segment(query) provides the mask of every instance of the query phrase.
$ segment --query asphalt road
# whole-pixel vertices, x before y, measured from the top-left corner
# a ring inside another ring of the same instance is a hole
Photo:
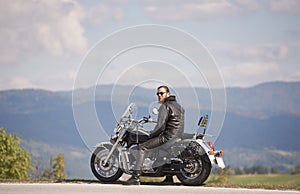
[[[269,194],[267,193],[276,194],[286,194],[290,193],[293,194],[300,193],[299,191],[283,191],[273,190],[251,189],[214,188],[210,187],[203,187],[171,186],[157,186],[151,185],[129,186],[124,186],[120,184],[101,184],[93,183],[89,184],[85,183],[52,183],[48,184],[30,183],[0,183],[0,193],[3,194],[77,194],[81,193],[86,194],[114,194],[118,193],[123,194],[152,194],[156,193],[163,194],[167,193],[172,194],[194,194],[198,193],[205,194]]]

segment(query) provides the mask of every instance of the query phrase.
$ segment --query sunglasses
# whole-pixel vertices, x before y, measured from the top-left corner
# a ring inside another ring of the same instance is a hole
[[[157,92],[157,94],[156,92],[157,96],[161,96],[167,92]]]

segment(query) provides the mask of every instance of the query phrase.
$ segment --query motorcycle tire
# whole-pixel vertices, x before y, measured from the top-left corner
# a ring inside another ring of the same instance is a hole
[[[110,151],[104,148],[97,148],[93,153],[90,162],[90,166],[93,173],[95,177],[99,180],[104,183],[108,183],[117,181],[122,175],[123,173],[119,165],[118,155],[116,153],[112,154],[106,165],[104,162],[109,152]]]
[[[180,170],[180,173],[176,174],[177,178],[180,180],[183,185],[194,186],[198,186],[203,184],[207,179],[210,174],[211,170],[211,164],[208,159],[203,158],[208,156],[204,155],[196,159],[188,159],[184,161],[184,166],[183,164]]]

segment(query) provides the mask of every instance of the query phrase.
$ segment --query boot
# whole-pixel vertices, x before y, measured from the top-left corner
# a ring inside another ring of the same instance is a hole
[[[161,182],[161,184],[168,185],[170,185],[174,183],[173,178],[174,177],[169,175],[165,177],[167,178],[163,179],[165,180]]]
[[[140,180],[139,175],[135,174],[133,174],[130,179],[128,179],[125,183],[124,181],[123,185],[140,185]]]
[[[142,170],[142,167],[145,155],[145,151],[141,150],[140,149],[138,153],[136,165],[134,170],[133,173],[132,177],[130,179],[123,183],[125,185],[140,185],[140,178],[139,178],[141,174]]]

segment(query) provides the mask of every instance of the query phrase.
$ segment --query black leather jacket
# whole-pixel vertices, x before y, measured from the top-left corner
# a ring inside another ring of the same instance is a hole
[[[169,97],[165,99],[165,100],[160,107],[159,110],[158,118],[156,126],[150,134],[150,138],[156,137],[159,136],[160,138],[161,143],[165,143],[167,141],[172,138],[177,137],[181,138],[183,134],[184,130],[184,110],[177,102],[175,96],[169,96]]]

